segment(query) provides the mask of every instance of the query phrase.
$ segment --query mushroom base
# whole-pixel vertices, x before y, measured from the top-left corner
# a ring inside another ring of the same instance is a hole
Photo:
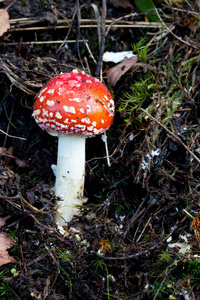
[[[68,136],[60,135],[58,141],[58,152],[57,161],[56,176],[55,191],[55,195],[61,199],[57,201],[56,205],[56,209],[55,222],[58,226],[62,226],[71,221],[73,216],[78,213],[79,209],[75,205],[82,205],[85,201],[86,197],[83,197],[84,186],[85,170],[85,138],[78,136]]]

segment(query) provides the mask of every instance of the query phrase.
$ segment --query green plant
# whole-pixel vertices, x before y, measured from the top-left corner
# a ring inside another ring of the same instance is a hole
[[[98,277],[100,276],[99,273],[99,269],[101,270],[105,270],[106,272],[106,280],[107,290],[108,300],[112,300],[111,299],[109,292],[109,274],[107,266],[105,262],[100,259],[99,259],[95,261],[93,265],[95,268],[95,273]]]
[[[65,251],[61,251],[57,246],[54,246],[55,250],[57,250],[59,252],[58,257],[61,261],[61,263],[69,262],[72,261],[73,257],[70,251],[67,249]]]
[[[18,238],[17,237],[17,233],[18,231],[16,229],[12,230],[10,228],[8,233],[13,239],[17,240]]]
[[[18,276],[19,274],[15,268],[12,268],[11,270],[11,274],[12,273],[14,277]]]
[[[151,114],[153,109],[158,108],[159,112],[161,112],[160,118],[162,123],[169,126],[172,132],[174,132],[174,127],[172,123],[172,119],[176,111],[180,106],[189,101],[193,101],[192,97],[194,92],[193,88],[195,84],[194,76],[190,76],[191,80],[188,80],[190,73],[193,73],[195,66],[198,60],[197,56],[191,58],[183,62],[180,67],[180,54],[177,54],[172,61],[167,61],[166,65],[164,64],[157,66],[152,58],[148,54],[148,44],[145,39],[140,40],[133,48],[137,54],[138,60],[143,62],[143,64],[139,63],[133,78],[134,78],[134,82],[129,87],[129,91],[124,94],[125,97],[121,100],[121,104],[119,108],[119,113],[123,112],[126,117],[124,121],[131,124],[133,120],[136,127],[141,121],[141,117],[140,108],[142,107]]]
[[[7,282],[3,283],[1,283],[0,286],[0,296],[3,298],[1,298],[2,300],[5,299],[12,299],[12,293]]]
[[[173,259],[174,259],[172,254],[166,251],[162,251],[161,254],[158,255],[159,261],[157,262],[162,263],[168,263],[168,264],[172,263]]]
[[[73,256],[72,255],[70,251],[68,249],[64,251],[61,251],[58,247],[54,245],[54,249],[55,253],[57,249],[58,253],[59,251],[58,257],[61,261],[61,263],[69,262],[72,261]],[[60,266],[60,269],[64,274],[67,278],[69,282],[70,290],[70,294],[72,291],[72,282],[69,275],[67,273],[64,269],[64,268]]]
[[[146,38],[142,38],[138,43],[132,45],[133,51],[136,55],[137,53],[138,60],[142,62],[143,63],[147,63],[147,62],[150,57],[148,57],[149,48],[147,39]]]
[[[194,283],[199,280],[200,274],[200,262],[198,260],[194,260],[190,259],[192,260],[188,260],[186,268],[186,272],[185,273],[187,277],[189,275],[191,279],[189,280],[193,283]]]

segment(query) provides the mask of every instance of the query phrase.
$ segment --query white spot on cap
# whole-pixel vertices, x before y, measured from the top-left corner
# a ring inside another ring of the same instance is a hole
[[[79,82],[76,80],[68,80],[67,82],[69,86],[73,87],[77,85],[76,84]]]
[[[51,117],[53,117],[53,112],[50,112],[49,115]]]
[[[71,106],[63,106],[64,111],[67,112],[74,114],[76,113],[75,108]]]
[[[46,92],[49,94],[54,94],[54,89],[50,89]]]
[[[90,80],[86,80],[86,83],[88,83],[92,84],[92,81]]]
[[[40,102],[43,102],[45,100],[46,96],[42,96],[39,98]]]
[[[111,98],[108,105],[108,109],[109,108],[111,113],[114,113],[114,102]]]
[[[84,109],[82,108],[80,108],[80,112],[83,113],[84,113]]]
[[[57,127],[53,124],[51,126],[51,128],[55,129],[53,128]]]
[[[101,121],[102,125],[104,122],[104,120],[102,118]]]
[[[43,107],[43,114],[41,115],[46,116],[47,116],[48,118],[49,114],[47,109],[46,111]]]
[[[95,127],[93,131],[95,133],[93,134],[98,134],[99,133],[99,129],[98,131]]]
[[[83,132],[85,130],[86,126],[84,125],[79,124],[75,125],[75,128],[80,128]]]
[[[65,93],[66,91],[67,90],[63,87],[59,87],[58,92],[59,95],[61,95]]]
[[[47,105],[50,106],[54,106],[55,102],[52,100],[47,100]]]
[[[73,68],[72,73],[78,73],[80,72],[76,69],[74,69]]]
[[[90,124],[90,120],[87,116],[87,118],[83,118],[82,117],[81,122],[86,124]]]
[[[44,123],[45,124],[48,120],[45,118],[37,118],[37,123]]]
[[[93,126],[89,126],[91,127],[87,127],[88,132],[89,131],[93,131]]]
[[[98,125],[97,124],[97,122],[93,121],[92,124],[94,126]]]
[[[69,119],[67,117],[64,121],[64,123],[69,123]]]
[[[61,116],[60,112],[56,112],[55,117],[58,119],[62,119],[62,114]]]
[[[41,110],[39,109],[35,110],[34,110],[32,114],[33,117],[39,115],[41,112]]]

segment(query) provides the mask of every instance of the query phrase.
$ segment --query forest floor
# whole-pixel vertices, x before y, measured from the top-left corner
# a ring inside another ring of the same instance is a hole
[[[0,225],[0,298],[6,300],[25,299],[86,299],[132,300],[153,299],[200,299],[200,222],[199,218],[200,198],[200,107],[199,85],[200,39],[199,1],[184,0],[168,1],[156,1],[151,13],[146,14],[134,1],[107,0],[107,10],[103,5],[106,1],[27,0],[23,1],[17,0],[8,7],[11,1],[0,1],[0,29],[6,24],[5,8],[10,15],[10,28],[0,35],[0,155]],[[89,200],[80,210],[80,214],[64,227],[62,235],[53,222],[56,198],[53,190],[55,179],[51,167],[57,160],[57,139],[40,129],[32,116],[35,96],[48,80],[61,73],[68,72],[75,68],[100,78],[109,89],[115,102],[116,111],[114,121],[107,133],[110,167],[107,163],[105,145],[100,136],[87,139],[86,154],[85,195]],[[102,61],[102,54],[106,52],[117,52],[131,51],[137,56],[117,62],[112,58]],[[146,1],[152,7],[152,1]]]

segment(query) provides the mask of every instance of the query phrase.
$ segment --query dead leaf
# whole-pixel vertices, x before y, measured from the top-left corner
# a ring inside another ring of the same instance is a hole
[[[10,29],[9,19],[9,15],[6,9],[0,9],[0,36],[1,36],[9,29]]]
[[[121,7],[127,9],[125,8],[129,8],[133,9],[133,6],[130,2],[130,0],[110,0],[110,3],[115,7]]]
[[[4,163],[5,161],[5,163],[9,163],[13,157],[13,147],[6,148],[4,147],[0,147],[0,155],[5,155]]]
[[[3,232],[0,232],[0,266],[4,265],[8,263],[17,263],[16,259],[14,257],[10,256],[6,249],[8,249],[14,245],[15,245],[15,243],[14,239],[7,234]]]
[[[137,61],[137,56],[134,56],[130,58],[125,58],[121,63],[110,69],[106,72],[107,79],[109,84],[112,86],[114,86],[123,74],[127,72],[131,67],[133,67]]]
[[[193,228],[195,229],[195,233],[196,239],[198,243],[199,248],[200,250],[200,222],[199,217],[200,219],[200,213],[197,213],[196,217],[194,218],[191,224],[190,230],[194,229]]]
[[[15,157],[15,162],[19,168],[28,168],[29,169],[33,167],[28,163],[22,160]]]

